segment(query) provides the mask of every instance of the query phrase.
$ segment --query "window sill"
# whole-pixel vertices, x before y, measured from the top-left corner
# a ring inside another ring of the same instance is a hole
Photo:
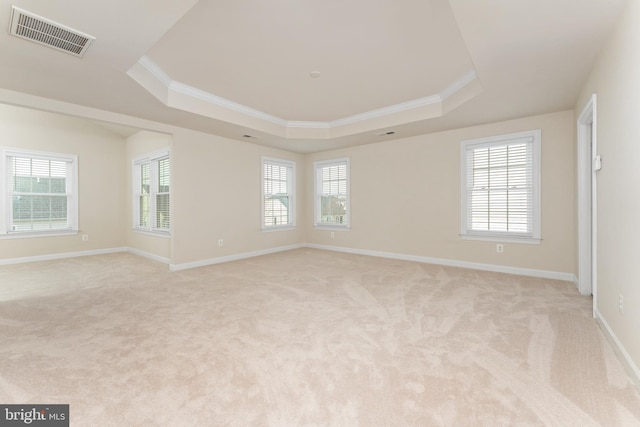
[[[485,241],[507,243],[532,244],[540,244],[542,240],[541,238],[523,237],[500,235],[485,235],[465,234],[461,234],[460,236],[462,240],[468,240]]]
[[[170,232],[145,230],[134,228],[133,231],[140,234],[157,237],[164,238],[170,238],[171,236]]]
[[[267,233],[270,232],[287,231],[291,231],[296,229],[295,225],[289,225],[285,226],[280,226],[262,227],[262,231]]]
[[[13,232],[5,234],[0,235],[0,239],[13,239],[30,238],[53,237],[69,236],[73,236],[78,234],[78,230],[58,230],[54,231],[50,231],[28,232]]]
[[[319,230],[336,231],[350,231],[350,226],[344,225],[345,226],[335,225],[328,225],[330,224],[325,225],[321,224],[318,224],[314,225],[314,228]]]

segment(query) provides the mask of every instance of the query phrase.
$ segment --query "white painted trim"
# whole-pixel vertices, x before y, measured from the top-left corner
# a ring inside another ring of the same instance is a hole
[[[157,230],[157,231],[142,229],[138,228],[134,227],[132,227],[132,231],[138,234],[146,235],[156,237],[167,239],[171,238],[171,233],[169,232]]]
[[[475,80],[479,78],[475,70],[472,70],[466,74],[462,77],[454,82],[446,88],[439,94],[442,101],[446,100],[453,95],[461,90]]]
[[[161,160],[168,159],[170,163],[170,176],[173,169],[172,164],[170,147],[165,147],[133,158],[131,162],[132,204],[132,229],[136,232],[164,237],[170,237],[171,233],[171,223],[168,228],[160,228],[156,226],[156,222],[151,218],[156,218],[158,208],[156,198],[158,194],[167,194],[159,192],[159,163]],[[140,193],[141,170],[140,166],[148,163],[149,169],[150,193],[149,212],[150,224],[146,227],[140,225]],[[172,204],[170,199],[170,219],[172,216]],[[171,200],[171,184],[168,194]]]
[[[303,121],[286,121],[286,127],[289,128],[315,129],[329,129],[332,127],[330,122]]]
[[[144,56],[139,59],[138,63],[146,70],[155,78],[161,83],[168,88],[173,81],[169,75],[164,72],[158,65],[146,56]]]
[[[223,108],[243,114],[247,116],[263,120],[280,126],[287,127],[287,121],[259,110],[235,102],[218,96],[202,90],[176,81],[172,81],[168,88],[169,91],[173,91],[183,95],[197,99]]]
[[[542,238],[541,223],[541,156],[542,134],[541,128],[533,130],[466,140],[460,141],[460,199],[461,213],[460,220],[461,238],[465,240],[482,240],[484,236],[489,240],[510,238],[523,240],[528,239],[534,244],[539,243]],[[511,144],[517,141],[532,143],[532,181],[533,187],[532,228],[530,237],[515,233],[486,231],[468,230],[468,191],[467,187],[469,167],[467,163],[470,149],[491,147],[496,145]]]
[[[0,186],[0,239],[47,237],[77,234],[79,229],[79,193],[78,156],[79,155],[8,147],[0,147],[0,175],[10,181],[10,172],[8,168],[8,157],[24,157],[63,162],[69,166],[65,166],[66,176],[66,191],[68,207],[67,212],[67,222],[69,228],[31,231],[14,231],[10,230],[11,221],[10,220],[11,202],[9,202],[11,192],[6,184]]]
[[[122,252],[127,252],[129,248],[123,247],[119,247],[117,248],[112,248],[104,249],[73,252],[69,252],[36,256],[5,259],[0,259],[0,265],[8,265],[26,263],[44,261],[63,259],[85,256],[99,255]]]
[[[326,122],[320,121],[301,121],[287,120],[207,92],[172,79],[168,74],[146,55],[139,59],[137,64],[143,68],[153,78],[165,87],[168,93],[173,92],[248,116],[281,126],[286,129],[314,129],[323,130],[330,129],[407,111],[442,103],[445,100],[463,89],[478,78],[476,71],[472,70],[443,89],[440,93],[365,112]],[[172,107],[169,95],[165,103]]]
[[[124,252],[128,252],[137,255],[166,264],[170,264],[170,259],[166,258],[146,252],[132,248],[124,247],[112,248],[62,253],[25,257],[6,259],[0,259],[0,265],[10,265],[35,262],[74,258],[78,257],[109,254]]]
[[[344,157],[335,159],[323,160],[314,162],[314,221],[313,225],[317,228],[322,228],[351,229],[351,206],[350,202],[351,194],[350,188],[351,184],[350,173],[350,157]],[[327,224],[321,223],[320,202],[321,197],[322,185],[320,174],[322,168],[326,166],[332,166],[341,164],[342,163],[346,163],[346,179],[347,183],[346,194],[346,223],[342,224]]]
[[[631,379],[640,391],[640,369],[636,364],[623,345],[611,328],[606,320],[596,308],[594,310],[594,317],[597,323],[601,328],[605,336],[611,344],[616,354],[620,360]]]
[[[506,236],[502,237],[498,235],[488,235],[461,234],[460,236],[462,240],[466,240],[489,241],[506,243],[527,244],[531,245],[534,244],[541,244],[542,239],[538,238],[532,238],[526,237],[520,238],[513,236]]]
[[[255,251],[242,253],[197,261],[179,264],[170,264],[169,267],[170,271],[179,271],[194,268],[217,264],[249,258],[297,249],[304,247],[306,246],[303,244],[293,244],[295,245],[290,245]]]
[[[170,264],[170,259],[168,258],[163,257],[150,253],[136,249],[132,248],[126,248],[126,251],[133,254],[152,260],[168,265]]]
[[[577,279],[574,274],[568,273],[485,264],[462,261],[387,252],[358,249],[316,244],[302,243],[242,253],[179,264],[171,264],[169,259],[133,248],[123,247],[37,256],[0,260],[0,265],[7,265],[70,258],[84,256],[98,255],[122,252],[127,252],[169,265],[170,271],[177,271],[249,258],[302,248],[309,248],[354,254],[440,265],[495,272],[556,280],[568,281],[576,283]]]
[[[357,114],[328,122],[329,128],[333,128],[356,123],[389,115],[440,103],[442,100],[440,95],[433,95],[431,96],[425,97],[389,106],[366,112]]]
[[[577,123],[577,144],[578,214],[578,269],[579,275],[578,290],[583,294],[593,294],[593,302],[594,316],[595,318],[598,299],[597,290],[597,186],[596,182],[597,176],[594,166],[595,157],[597,153],[597,95],[593,94],[578,118]],[[589,125],[591,126],[591,137],[590,146],[584,146],[589,143],[587,133]]]
[[[261,204],[260,223],[262,231],[269,231],[290,230],[296,228],[296,216],[297,212],[296,207],[297,202],[296,191],[297,188],[296,183],[297,172],[296,171],[296,161],[266,156],[261,156],[261,175],[260,179],[261,195]],[[287,183],[287,191],[289,195],[289,209],[288,214],[290,221],[288,224],[265,226],[265,187],[264,183],[265,177],[265,167],[267,163],[272,165],[281,166],[290,169],[291,173]]]
[[[9,234],[0,234],[0,240],[18,239],[33,238],[42,238],[55,237],[70,236],[79,235],[79,230],[52,230],[50,231],[34,231],[16,232]],[[7,210],[4,208],[3,213]]]
[[[428,257],[413,255],[394,253],[350,248],[315,244],[305,244],[303,247],[355,254],[394,259],[424,263],[479,270],[533,277],[565,281],[575,283],[577,279],[574,274],[570,273],[558,272],[497,265],[478,263],[463,261]]]

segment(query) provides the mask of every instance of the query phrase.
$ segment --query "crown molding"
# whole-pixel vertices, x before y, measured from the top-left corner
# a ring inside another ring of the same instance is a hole
[[[174,80],[168,87],[169,92],[174,92],[206,102],[219,107],[223,108],[271,123],[286,127],[288,122],[283,119],[264,112],[224,98]]]
[[[168,74],[167,74],[154,62],[149,58],[144,56],[139,59],[138,64],[146,70],[157,80],[168,88],[173,81]]]
[[[329,122],[329,127],[334,128],[339,126],[343,126],[398,113],[419,108],[436,104],[441,103],[441,97],[438,95],[432,95],[432,96],[420,98],[402,103],[389,106],[367,112],[357,114]]]
[[[475,70],[472,70],[459,79],[455,81],[441,92],[440,95],[441,100],[443,101],[449,98],[463,89],[474,81],[478,79],[477,74]]]
[[[289,138],[288,134],[295,135],[295,138],[328,139],[337,136],[332,134],[330,130],[335,130],[341,135],[355,134],[379,128],[380,124],[376,119],[386,118],[389,125],[399,125],[413,121],[440,117],[443,113],[442,103],[456,94],[460,93],[478,81],[477,73],[472,70],[448,86],[440,93],[326,122],[320,121],[297,121],[287,120],[213,94],[172,79],[166,72],[147,56],[144,56],[126,73],[159,100],[169,107],[210,117],[215,119],[229,121],[246,127]],[[404,118],[403,114],[410,113]]]

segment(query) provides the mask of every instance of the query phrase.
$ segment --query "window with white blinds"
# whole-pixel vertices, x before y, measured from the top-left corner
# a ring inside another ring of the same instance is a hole
[[[541,134],[540,130],[472,140],[462,142],[461,158],[462,180],[462,216],[461,233],[463,238],[499,240],[512,240],[530,243],[540,242],[540,146]]]
[[[137,158],[133,161],[133,205],[134,209],[133,216],[133,228],[140,231],[155,232],[166,234],[170,232],[170,199],[171,177],[170,160],[168,150],[162,150],[145,156]]]
[[[291,161],[262,157],[262,228],[265,230],[271,230],[295,227],[295,217],[294,213],[295,207],[294,193],[295,185],[295,163]]]
[[[349,228],[349,158],[343,158],[329,161],[315,162],[315,182],[316,186],[315,203],[315,225],[345,228]]]
[[[2,209],[0,215],[2,225],[0,227],[1,235],[17,237],[21,235],[27,237],[35,234],[68,233],[75,233],[78,229],[77,178],[77,156],[15,149],[2,149]]]

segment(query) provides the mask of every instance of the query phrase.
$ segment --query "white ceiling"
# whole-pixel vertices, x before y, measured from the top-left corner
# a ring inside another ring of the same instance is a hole
[[[0,0],[0,24],[8,27],[0,35],[0,88],[194,129],[242,140],[245,133],[255,136],[254,142],[298,152],[311,152],[568,109],[572,107],[602,45],[615,23],[625,0],[441,0],[322,0],[199,0],[112,0],[99,2],[82,0]],[[97,38],[82,59],[8,34],[11,4]],[[376,136],[391,129],[395,136]],[[309,75],[314,71],[321,73],[317,79]]]

